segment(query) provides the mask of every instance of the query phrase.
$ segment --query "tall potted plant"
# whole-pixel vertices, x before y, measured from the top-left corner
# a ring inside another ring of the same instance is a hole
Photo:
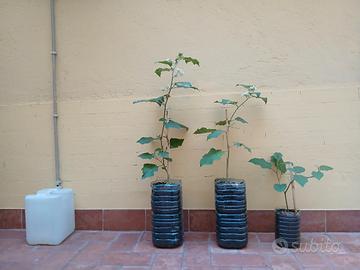
[[[295,164],[290,161],[284,161],[282,153],[274,152],[268,161],[262,158],[254,158],[248,161],[264,169],[270,170],[275,175],[275,183],[272,187],[278,192],[283,193],[286,208],[279,208],[275,210],[275,238],[279,247],[296,248],[300,246],[300,210],[296,207],[295,192],[295,183],[303,187],[312,179],[320,180],[324,177],[324,172],[332,170],[332,167],[325,165],[321,165],[308,176],[304,175],[305,171],[305,167],[293,165]],[[293,207],[289,207],[288,193],[291,188],[291,195]]]
[[[196,130],[193,134],[207,134],[207,141],[219,137],[225,137],[226,146],[225,150],[212,148],[200,159],[200,166],[211,165],[214,161],[219,160],[225,155],[226,157],[225,174],[225,178],[221,178],[215,179],[216,215],[216,222],[217,242],[220,247],[227,248],[244,248],[247,244],[247,219],[246,196],[246,190],[245,181],[230,177],[229,172],[231,154],[232,148],[243,148],[251,153],[251,149],[241,142],[230,140],[230,134],[235,125],[249,123],[243,118],[238,115],[239,111],[250,99],[260,99],[266,104],[268,99],[262,96],[261,92],[257,89],[255,85],[251,85],[237,84],[246,90],[239,100],[222,99],[214,102],[223,105],[225,118],[215,123],[216,128],[210,128],[202,127]]]
[[[169,114],[169,102],[173,92],[181,88],[190,89],[197,89],[191,82],[178,80],[184,74],[183,70],[179,68],[180,63],[199,65],[199,61],[195,58],[189,57],[179,53],[175,59],[168,59],[157,62],[160,66],[155,70],[155,74],[160,77],[166,73],[169,75],[169,84],[162,90],[166,92],[158,97],[134,101],[133,103],[137,103],[150,102],[156,104],[161,108],[160,127],[159,133],[152,137],[142,137],[136,142],[143,145],[148,143],[155,147],[153,151],[141,153],[139,157],[147,162],[143,164],[142,171],[142,180],[153,176],[158,172],[159,168],[165,173],[166,177],[151,184],[152,190],[151,200],[152,212],[152,238],[154,246],[162,248],[171,248],[179,246],[183,243],[182,200],[182,194],[181,181],[172,179],[170,172],[170,164],[173,160],[171,150],[179,147],[183,144],[184,138],[171,137],[170,130],[175,129],[187,131],[188,127],[174,120]]]

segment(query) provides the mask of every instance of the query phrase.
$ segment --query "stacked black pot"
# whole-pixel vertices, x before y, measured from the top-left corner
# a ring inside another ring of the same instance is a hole
[[[278,246],[282,247],[291,248],[298,248],[300,245],[300,212],[291,210],[281,209],[276,209],[275,214],[275,223],[276,227],[275,232],[275,237]]]
[[[160,248],[174,248],[182,245],[183,241],[183,233],[182,210],[182,196],[181,181],[172,181],[170,182],[156,182],[152,183],[152,237],[153,245]]]
[[[216,216],[217,220],[216,226],[217,242],[220,247],[237,249],[245,247],[248,241],[247,209],[246,206],[246,188],[244,180],[228,179],[215,179]]]

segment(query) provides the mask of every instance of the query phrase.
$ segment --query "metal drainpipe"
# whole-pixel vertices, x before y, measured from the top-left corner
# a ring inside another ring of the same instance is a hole
[[[56,47],[56,35],[55,12],[55,0],[50,0],[51,18],[51,36],[52,46],[51,50],[52,72],[52,81],[53,103],[53,124],[54,146],[54,150],[55,172],[55,182],[57,188],[62,188],[62,181],[60,177],[60,159],[59,155],[58,122],[58,112],[57,99],[56,76],[56,58],[57,54]]]

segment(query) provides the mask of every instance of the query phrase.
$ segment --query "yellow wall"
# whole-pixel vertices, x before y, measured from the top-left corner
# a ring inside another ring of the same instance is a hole
[[[268,155],[277,150],[283,152],[287,158],[312,169],[323,162],[336,168],[321,182],[313,181],[303,190],[298,189],[298,206],[304,209],[360,209],[360,173],[358,169],[360,158],[360,34],[360,1],[321,0],[317,1],[246,1],[214,0],[178,1],[57,0],[58,78],[60,125],[61,168],[64,185],[75,190],[77,208],[149,208],[149,181],[139,181],[141,162],[136,156],[146,147],[134,143],[138,137],[155,134],[159,111],[155,104],[131,105],[134,99],[158,95],[160,89],[166,82],[166,78],[158,79],[153,73],[155,61],[174,56],[180,51],[200,59],[201,68],[186,67],[186,78],[201,88],[199,93],[184,91],[175,95],[171,104],[171,116],[191,127],[182,149],[174,151],[175,161],[172,168],[174,177],[183,179],[184,208],[213,208],[213,179],[224,175],[224,160],[216,162],[215,166],[199,168],[199,159],[215,142],[207,142],[205,136],[191,135],[198,126],[210,126],[222,117],[222,111],[212,102],[221,97],[237,98],[238,89],[233,86],[239,82],[256,83],[270,99],[266,106],[254,101],[243,112],[243,116],[251,123],[232,135],[253,148],[253,155],[240,150],[232,159],[231,176],[247,179],[249,209],[270,209],[282,205],[282,197],[273,191],[270,174],[246,162],[251,157]],[[0,1],[0,208],[23,208],[23,195],[53,185],[54,174],[51,111],[51,101],[49,4],[47,0]],[[221,139],[216,141],[217,146],[224,145]]]

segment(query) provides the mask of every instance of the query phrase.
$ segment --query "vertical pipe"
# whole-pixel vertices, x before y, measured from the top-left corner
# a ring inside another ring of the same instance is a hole
[[[55,0],[50,0],[51,18],[51,50],[52,72],[52,81],[53,103],[53,124],[54,146],[54,150],[55,172],[55,183],[57,188],[62,188],[62,182],[60,176],[60,165],[59,150],[58,127],[58,112],[57,99],[56,76],[56,58],[57,54],[56,47],[56,35],[55,12]]]

